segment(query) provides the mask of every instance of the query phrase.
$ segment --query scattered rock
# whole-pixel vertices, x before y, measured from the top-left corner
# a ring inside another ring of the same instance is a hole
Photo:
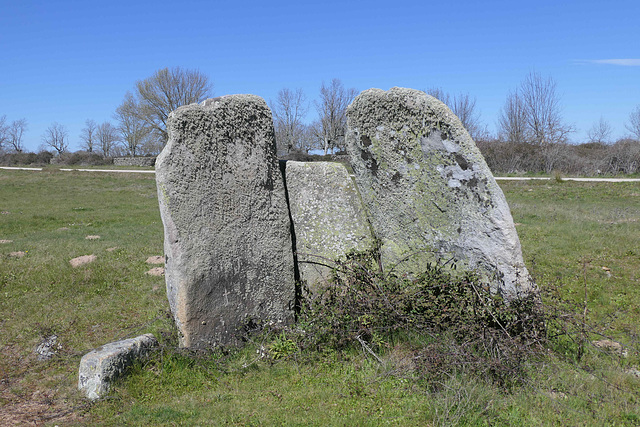
[[[8,211],[1,211],[0,214],[5,215],[7,215],[11,213]]]
[[[549,397],[555,400],[556,400],[560,399],[565,400],[568,398],[566,394],[564,392],[556,391],[553,390],[546,393]]]
[[[605,266],[603,266],[602,269],[605,273],[608,278],[612,277],[611,269]]]
[[[0,244],[6,244],[13,243],[13,240],[9,240],[1,239],[0,242]]]
[[[152,256],[148,258],[147,257],[146,263],[149,264],[164,264],[165,260],[166,259],[162,256]]]
[[[163,267],[156,267],[146,272],[145,274],[153,276],[163,276],[165,273],[165,268]]]
[[[116,250],[117,249],[119,248],[115,247],[110,247],[112,248],[107,248],[106,251],[108,252],[112,252]]]
[[[26,252],[22,251],[18,251],[14,252],[10,252],[9,255],[11,257],[17,258],[21,258],[25,256],[26,254]]]
[[[125,373],[127,368],[137,359],[145,356],[154,347],[159,343],[151,333],[133,338],[107,344],[92,351],[83,356],[80,363],[78,387],[89,399],[94,400],[104,396],[108,391],[112,382]]]
[[[254,95],[229,95],[178,108],[171,113],[167,124],[168,142],[156,162],[156,178],[161,216],[164,224],[167,295],[180,335],[180,346],[201,348],[234,343],[236,330],[251,321],[289,322],[294,319],[293,303],[295,296],[294,267],[289,215],[282,176],[276,154],[272,114],[264,100]]]
[[[602,340],[592,341],[592,344],[597,348],[617,354],[623,357],[628,357],[628,352],[620,343],[607,339]]]
[[[625,373],[631,375],[635,377],[640,378],[640,370],[634,367],[631,368],[626,370]]]
[[[98,235],[88,235],[84,238],[87,240],[96,240],[100,239],[100,236]]]
[[[51,335],[51,336],[44,338],[41,342],[37,347],[35,351],[37,355],[37,360],[41,361],[45,361],[51,359],[55,354],[56,350],[61,349],[61,345],[57,342],[57,335]]]
[[[346,143],[356,182],[370,216],[371,225],[380,241],[383,268],[419,274],[428,262],[455,260],[459,269],[475,270],[496,289],[511,297],[521,296],[538,291],[524,264],[520,243],[507,202],[479,150],[459,120],[445,104],[421,91],[394,87],[388,91],[370,89],[361,93],[347,109],[348,125]]]
[[[90,263],[96,260],[97,256],[92,254],[90,255],[86,255],[78,257],[75,258],[69,261],[72,267],[78,267],[82,265]]]

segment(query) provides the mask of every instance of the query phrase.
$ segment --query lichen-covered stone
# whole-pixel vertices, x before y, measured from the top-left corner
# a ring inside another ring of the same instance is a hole
[[[160,208],[165,234],[165,275],[170,306],[180,333],[180,343],[183,347],[204,348],[221,344],[233,344],[237,330],[248,323],[261,321],[286,322],[292,319],[295,290],[290,224],[282,177],[275,151],[275,140],[271,112],[262,98],[252,95],[230,95],[179,108],[170,115],[167,126],[169,141],[155,163]]]
[[[137,359],[143,357],[154,347],[158,344],[153,334],[145,334],[138,337],[110,343],[93,350],[82,357],[79,368],[79,374],[78,387],[89,399],[94,400],[103,397],[108,392],[113,381],[124,374],[127,368]]]
[[[460,121],[443,103],[421,91],[401,88],[388,90],[370,89],[360,94],[348,108],[347,146],[357,183],[376,235],[381,241],[381,256],[384,268],[402,271],[417,272],[424,268],[425,263],[437,259],[443,262],[456,261],[458,267],[477,270],[494,288],[512,297],[536,290],[524,265],[519,241],[506,199],[495,181],[480,152]]]
[[[373,248],[374,240],[357,188],[344,164],[329,162],[306,162],[286,161],[287,186],[291,215],[295,229],[297,258],[301,279],[305,280],[312,293],[317,290],[317,285],[324,283],[330,278],[331,270],[328,266],[351,250],[362,251]]]

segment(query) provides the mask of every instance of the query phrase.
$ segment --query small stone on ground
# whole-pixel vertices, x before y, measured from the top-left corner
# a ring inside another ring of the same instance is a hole
[[[6,244],[11,243],[14,241],[12,240],[8,240],[2,239],[1,241],[0,239],[0,244]]]
[[[41,342],[37,347],[35,351],[37,355],[37,360],[41,361],[45,361],[51,359],[55,355],[56,351],[62,347],[57,341],[57,335],[51,335],[51,336],[44,338]]]
[[[96,235],[89,235],[84,238],[87,240],[96,240],[100,239],[100,236]]]
[[[13,252],[9,253],[9,256],[17,258],[21,258],[25,256],[26,254],[26,252],[22,251],[15,251],[17,252]]]
[[[74,258],[75,259],[70,260],[70,263],[73,268],[95,261],[98,257],[92,254],[90,255],[86,255]]]
[[[163,276],[165,273],[164,267],[156,267],[146,272],[145,274],[153,276]]]
[[[147,257],[146,263],[149,264],[164,264],[165,261],[163,256],[152,256],[148,258]]]
[[[106,251],[108,252],[112,252],[116,250],[117,249],[119,248],[115,247],[110,247],[112,248],[107,248]]]

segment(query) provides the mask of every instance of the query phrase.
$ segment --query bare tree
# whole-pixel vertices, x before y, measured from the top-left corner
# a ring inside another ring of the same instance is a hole
[[[533,142],[539,145],[544,145],[554,143],[566,143],[568,139],[568,134],[574,131],[573,127],[563,122],[559,96],[556,91],[556,82],[550,77],[545,79],[539,74],[535,72],[530,72],[521,84],[520,91],[526,114],[527,125],[532,133]]]
[[[59,156],[60,155],[65,152],[68,146],[68,133],[66,127],[55,122],[47,128],[42,136],[42,141],[45,145],[50,147],[56,150]]]
[[[119,123],[118,127],[121,137],[121,141],[130,155],[135,157],[139,150],[150,136],[151,130],[149,126],[137,114],[139,107],[138,103],[131,93],[127,92],[121,105],[116,109],[115,116]]]
[[[302,121],[308,110],[308,106],[306,102],[306,97],[301,89],[292,90],[285,88],[279,91],[275,102],[271,102],[271,109],[274,115],[274,123],[276,135],[276,140],[279,147],[282,147],[282,151],[289,153],[296,149],[304,149],[301,140],[304,134],[305,126]]]
[[[345,89],[343,83],[335,77],[328,86],[322,83],[320,91],[320,101],[315,103],[320,121],[321,138],[323,142],[324,155],[335,148],[344,149],[344,138],[346,131],[346,110],[357,94],[356,88]]]
[[[118,134],[118,129],[109,122],[105,122],[97,127],[96,137],[100,151],[102,152],[103,156],[108,157],[113,154],[114,146],[119,141]]]
[[[430,95],[445,103],[459,119],[464,127],[469,133],[474,140],[482,138],[487,134],[486,126],[483,126],[480,119],[480,115],[476,107],[476,99],[467,94],[460,94],[451,96],[440,88],[432,88],[425,91]]]
[[[517,91],[509,93],[498,118],[498,135],[502,140],[510,142],[519,143],[529,142],[531,133],[527,124],[527,113],[521,96]]]
[[[8,125],[6,125],[6,115],[4,115],[0,117],[0,153],[6,144],[7,143],[9,138],[8,135]]]
[[[85,127],[81,130],[80,139],[82,143],[81,147],[86,149],[87,152],[92,153],[96,144],[96,137],[98,126],[95,121],[91,119],[87,119],[85,123]]]
[[[185,70],[179,67],[170,69],[166,68],[156,71],[152,77],[136,82],[136,98],[139,105],[138,115],[153,131],[157,133],[165,144],[167,140],[166,122],[170,112],[181,106],[202,101],[211,96],[211,85],[207,76],[199,71]]]
[[[27,120],[23,118],[18,120],[14,120],[9,126],[8,131],[8,142],[11,147],[14,151],[19,153],[23,151],[23,135],[27,127]]]
[[[611,141],[612,128],[610,124],[601,116],[598,122],[594,124],[587,134],[590,143],[609,144]]]
[[[640,141],[640,104],[629,114],[629,122],[625,124],[625,128],[635,136],[635,139]]]
[[[527,123],[526,110],[522,98],[517,91],[508,94],[507,98],[498,118],[498,136],[503,140],[515,143],[524,143],[529,141],[530,133]]]

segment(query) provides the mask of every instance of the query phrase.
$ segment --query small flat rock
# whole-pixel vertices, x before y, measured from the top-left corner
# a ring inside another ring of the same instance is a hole
[[[96,240],[100,239],[100,236],[98,235],[89,235],[84,238],[87,240]]]
[[[9,253],[9,256],[16,258],[21,258],[25,256],[26,254],[26,252],[22,251],[15,251],[17,252],[13,252]]]
[[[92,254],[90,255],[86,255],[78,257],[75,258],[69,261],[72,267],[78,267],[82,265],[90,263],[96,260],[97,256]]]
[[[640,378],[640,370],[636,368],[631,368],[625,371],[625,373],[629,375],[636,376],[634,377]]]
[[[126,372],[127,368],[137,359],[145,356],[153,347],[157,346],[157,341],[152,334],[146,334],[138,337],[107,344],[92,351],[83,356],[80,363],[79,372],[78,389],[84,393],[87,398],[94,400],[104,396],[109,391],[111,383]]]
[[[112,252],[116,250],[117,249],[119,248],[115,247],[110,247],[112,248],[107,248],[106,251],[108,252]]]
[[[627,352],[620,343],[607,339],[602,340],[592,341],[592,344],[596,347],[608,351],[618,354],[626,358],[628,354]]]
[[[162,276],[165,274],[165,270],[164,267],[156,267],[146,272],[145,274],[153,276]]]
[[[51,359],[55,355],[56,351],[60,349],[61,345],[57,341],[58,338],[57,335],[51,335],[51,336],[44,338],[37,347],[35,351],[37,355],[37,360],[41,361],[45,361]]]
[[[149,264],[164,264],[165,260],[163,256],[152,256],[148,258],[147,257],[146,263]]]
[[[11,240],[1,239],[0,242],[0,244],[6,244],[13,243],[13,240]]]

